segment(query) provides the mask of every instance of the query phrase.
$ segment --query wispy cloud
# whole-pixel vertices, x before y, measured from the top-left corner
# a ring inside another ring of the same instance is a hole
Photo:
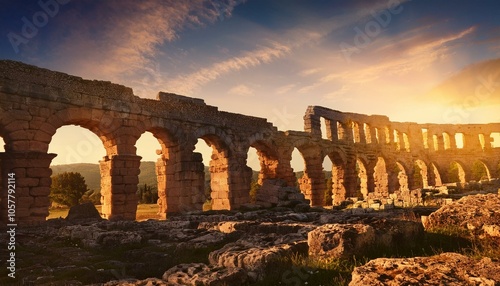
[[[167,42],[175,41],[182,30],[195,27],[199,27],[216,21],[224,17],[230,17],[234,7],[244,1],[229,0],[223,1],[209,1],[203,0],[181,1],[168,0],[162,1],[147,0],[143,1],[123,0],[115,0],[94,2],[89,0],[73,1],[73,8],[58,19],[61,25],[56,36],[63,39],[55,50],[58,56],[56,60],[60,61],[67,70],[86,76],[91,76],[126,83],[133,80],[155,77],[158,70],[155,58],[161,54],[160,47]]]
[[[291,51],[291,47],[277,42],[273,42],[268,46],[262,47],[255,50],[243,53],[241,56],[237,56],[217,62],[208,67],[203,68],[193,73],[179,76],[170,81],[167,85],[172,91],[184,94],[189,94],[198,88],[224,75],[244,69],[258,66],[262,64],[271,63],[273,60],[281,58]]]
[[[237,85],[228,90],[228,94],[236,96],[245,96],[249,97],[254,95],[255,91],[250,87],[246,85],[242,84],[238,84],[240,85]]]
[[[413,35],[399,40],[406,43],[409,42],[408,48],[402,49],[394,39],[381,41],[385,46],[366,52],[364,59],[367,62],[360,62],[352,63],[343,69],[337,69],[331,70],[328,74],[324,74],[315,82],[300,89],[303,92],[308,92],[325,84],[332,83],[341,83],[345,86],[337,91],[334,95],[340,95],[350,90],[356,85],[364,84],[375,81],[383,77],[400,76],[414,72],[420,72],[430,67],[437,62],[441,61],[449,57],[454,51],[452,47],[456,41],[464,38],[475,31],[474,26],[444,37],[433,37],[429,36],[426,38],[419,35]]]

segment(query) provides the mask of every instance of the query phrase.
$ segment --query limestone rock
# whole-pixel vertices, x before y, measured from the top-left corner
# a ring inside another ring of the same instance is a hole
[[[319,227],[308,233],[309,256],[322,259],[339,258],[350,258],[354,255],[361,254],[366,248],[375,244],[375,232],[372,226],[360,224],[328,224]]]
[[[426,229],[455,226],[466,231],[470,231],[472,235],[480,237],[486,235],[500,237],[500,233],[496,227],[500,226],[500,196],[493,194],[477,195],[464,197],[459,200],[444,206],[435,212],[429,215],[423,222]]]
[[[114,247],[124,245],[132,245],[141,243],[143,238],[140,234],[134,231],[106,231],[94,225],[86,226],[76,225],[74,226],[66,226],[59,229],[58,235],[62,237],[67,237],[76,242],[83,244],[83,246],[92,248],[101,247]]]
[[[209,254],[209,260],[211,265],[230,268],[242,268],[257,278],[262,278],[269,265],[280,260],[284,257],[288,257],[295,253],[307,253],[307,244],[304,235],[297,233],[285,235],[267,234],[258,234],[241,239],[236,242],[227,244],[221,249],[214,251]]]
[[[72,221],[79,220],[102,220],[101,216],[95,206],[90,202],[72,206],[66,218],[66,220]]]
[[[380,258],[369,261],[367,264],[355,268],[352,274],[352,280],[349,285],[352,286],[363,286],[367,285],[376,286],[389,285],[387,286],[408,285],[453,285],[457,286],[468,285],[488,285],[495,286],[500,280],[500,263],[494,262],[488,258],[477,260],[455,253],[444,253],[430,257],[402,258]]]
[[[212,286],[235,285],[245,284],[247,277],[246,272],[240,268],[226,268],[211,266],[201,263],[193,263],[191,264],[180,264],[168,270],[164,273],[162,279],[173,285],[200,286]]]

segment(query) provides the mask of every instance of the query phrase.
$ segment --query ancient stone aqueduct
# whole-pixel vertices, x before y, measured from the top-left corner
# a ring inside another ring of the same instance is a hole
[[[322,205],[326,186],[322,164],[327,155],[333,163],[333,202],[337,205],[348,197],[361,196],[371,198],[412,200],[410,189],[448,182],[447,171],[452,161],[461,165],[460,180],[466,182],[470,177],[472,165],[478,161],[483,162],[491,177],[498,177],[497,168],[500,158],[500,148],[492,148],[490,133],[500,132],[500,124],[441,125],[391,122],[386,116],[345,113],[318,106],[308,106],[304,119],[305,131],[280,131],[265,119],[220,111],[215,107],[207,105],[203,100],[159,92],[157,100],[138,98],[129,87],[102,81],[92,81],[11,61],[0,61],[0,135],[5,143],[5,152],[0,154],[2,194],[2,221],[7,219],[7,205],[8,173],[16,173],[16,218],[19,223],[33,223],[44,221],[48,214],[51,174],[50,163],[56,155],[47,153],[50,142],[57,129],[66,125],[79,125],[95,133],[101,140],[107,155],[100,161],[103,214],[109,219],[135,220],[138,199],[136,195],[141,157],[136,155],[136,142],[144,132],[150,132],[159,140],[161,148],[156,166],[159,194],[162,201],[162,213],[168,214],[201,209],[204,202],[204,168],[201,154],[194,152],[196,142],[201,137],[214,148],[210,164],[212,209],[236,209],[249,202],[249,193],[252,173],[246,162],[249,148],[254,147],[258,151],[261,167],[259,180],[279,179],[291,186],[298,185],[312,205]],[[300,150],[305,162],[305,175],[297,181],[290,162],[294,148]],[[423,182],[415,182],[412,175],[417,165]],[[458,132],[463,138],[463,146],[457,146],[455,139]],[[326,125],[327,135],[321,134],[322,117]]]

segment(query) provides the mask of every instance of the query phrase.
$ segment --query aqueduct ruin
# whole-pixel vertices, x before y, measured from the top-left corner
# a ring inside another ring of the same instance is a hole
[[[136,194],[141,157],[136,154],[136,142],[144,132],[151,132],[160,142],[161,148],[156,166],[159,196],[162,201],[162,214],[168,214],[201,209],[204,202],[204,168],[201,154],[194,152],[195,145],[200,137],[212,146],[213,152],[210,164],[212,209],[236,209],[249,202],[249,194],[252,171],[247,165],[247,155],[250,147],[257,149],[261,167],[259,180],[280,179],[290,186],[298,185],[312,205],[322,205],[326,186],[322,163],[326,156],[332,161],[333,204],[339,204],[348,197],[385,198],[398,193],[398,200],[410,195],[410,189],[449,182],[446,170],[454,162],[460,166],[460,181],[470,180],[472,164],[479,162],[487,169],[489,177],[498,177],[497,169],[500,159],[500,148],[492,148],[491,133],[500,132],[500,124],[443,125],[391,122],[387,116],[346,113],[311,105],[305,113],[305,131],[280,131],[265,119],[226,112],[205,104],[203,100],[160,92],[156,100],[140,98],[134,95],[131,88],[103,81],[92,81],[12,61],[0,61],[0,135],[5,143],[5,153],[0,153],[1,181],[2,188],[1,203],[2,221],[7,219],[8,174],[15,174],[16,220],[21,223],[36,223],[44,220],[48,214],[51,179],[50,161],[57,155],[47,153],[49,145],[58,128],[68,125],[78,125],[91,131],[99,137],[106,151],[106,156],[100,161],[103,214],[109,219],[135,220],[138,199]],[[304,176],[298,180],[290,164],[292,153],[296,147],[302,155],[305,163]],[[417,168],[423,182],[417,182],[412,175]],[[322,134],[321,121],[325,122],[326,134]]]

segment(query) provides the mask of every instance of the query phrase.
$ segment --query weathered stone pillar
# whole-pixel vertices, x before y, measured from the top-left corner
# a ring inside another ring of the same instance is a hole
[[[347,191],[344,185],[345,177],[345,166],[342,166],[333,164],[332,171],[332,201],[333,205],[339,205],[342,201],[346,200]]]
[[[455,133],[450,133],[449,137],[450,145],[450,149],[452,150],[456,150],[457,148],[456,138],[455,137]]]
[[[309,108],[307,112],[306,110],[306,114],[304,117],[304,128],[305,132],[309,132],[313,135],[321,137],[321,121],[319,116],[311,114],[310,113]]]
[[[466,149],[469,151],[481,151],[482,149],[481,144],[479,140],[479,135],[477,134],[464,133],[464,149]],[[491,139],[489,135],[486,137],[485,135],[485,149],[489,147],[490,149],[491,147]]]
[[[388,174],[384,160],[379,158],[379,159],[373,168],[369,167],[368,170],[368,179],[373,178],[373,182],[374,188],[373,190],[376,197],[388,197],[389,193],[389,179]],[[373,171],[372,175],[369,171]],[[370,186],[370,183],[367,185]]]
[[[338,141],[338,132],[337,123],[338,122],[327,119],[325,119],[326,123],[327,131],[327,138],[334,142]],[[328,134],[329,132],[329,136]]]
[[[229,191],[231,195],[230,205],[229,209],[237,209],[243,205],[250,202],[250,188],[252,176],[252,169],[246,165],[246,159],[247,153],[237,153],[235,152],[229,162]]]
[[[158,201],[159,210],[158,211],[160,218],[166,219],[167,215],[167,192],[166,194],[167,188],[167,165],[168,159],[162,156],[162,157],[158,159],[156,163],[155,168],[157,179]]]
[[[8,212],[7,205],[9,199],[14,199],[15,203],[15,223],[27,225],[39,223],[45,221],[49,213],[48,211],[50,204],[49,196],[50,192],[51,181],[50,177],[52,173],[50,166],[52,159],[58,155],[38,152],[9,152],[0,154],[2,194],[1,207],[1,218],[3,222],[7,222],[8,218],[7,214]],[[9,197],[9,190],[15,191]],[[9,184],[9,177],[11,179]]]
[[[138,201],[137,190],[139,180],[138,176],[140,172],[140,165],[141,157],[134,155],[114,155],[110,157],[106,156],[100,161],[101,181],[101,194],[102,212],[105,218],[109,219],[136,220],[136,214]]]

